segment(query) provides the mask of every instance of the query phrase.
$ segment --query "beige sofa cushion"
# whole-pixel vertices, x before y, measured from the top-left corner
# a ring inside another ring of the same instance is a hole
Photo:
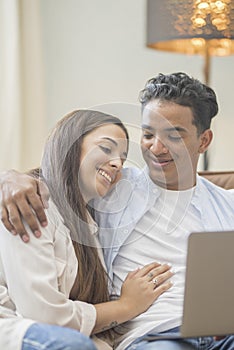
[[[203,171],[198,173],[200,174],[200,175],[205,177],[212,182],[217,185],[226,189],[234,189],[234,171]]]

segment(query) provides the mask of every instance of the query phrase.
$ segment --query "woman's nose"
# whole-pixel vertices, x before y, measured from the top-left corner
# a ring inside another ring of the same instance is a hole
[[[121,158],[119,157],[114,157],[116,158],[112,158],[109,162],[109,164],[113,167],[114,167],[119,170],[123,167],[123,163]]]

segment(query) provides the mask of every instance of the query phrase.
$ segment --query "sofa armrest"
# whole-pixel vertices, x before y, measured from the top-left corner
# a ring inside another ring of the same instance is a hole
[[[234,171],[201,171],[200,170],[199,175],[203,176],[215,184],[226,189],[234,189]]]

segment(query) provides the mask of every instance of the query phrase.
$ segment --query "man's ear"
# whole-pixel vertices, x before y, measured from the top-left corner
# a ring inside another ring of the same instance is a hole
[[[200,136],[200,142],[199,153],[204,153],[208,148],[213,138],[213,131],[212,133],[211,129],[208,129],[204,131]]]

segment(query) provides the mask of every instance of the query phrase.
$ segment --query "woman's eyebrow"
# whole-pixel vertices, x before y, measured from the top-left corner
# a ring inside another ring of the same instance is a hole
[[[116,146],[118,146],[118,144],[114,139],[107,137],[103,137],[100,139],[104,140],[103,139],[111,142]]]
[[[102,137],[101,140],[104,140],[102,139],[112,142],[117,148],[118,144],[114,139],[107,137]],[[124,152],[122,153],[125,158],[127,158],[127,152]]]

